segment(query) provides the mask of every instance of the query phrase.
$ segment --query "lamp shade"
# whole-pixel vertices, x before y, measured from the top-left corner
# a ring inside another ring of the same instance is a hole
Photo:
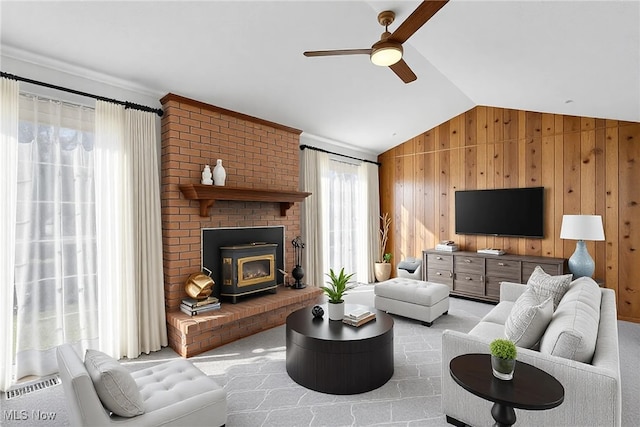
[[[601,215],[563,215],[560,238],[564,239],[594,241],[604,241],[605,239]]]

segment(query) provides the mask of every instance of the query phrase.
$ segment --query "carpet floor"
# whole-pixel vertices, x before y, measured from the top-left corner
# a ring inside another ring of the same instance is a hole
[[[441,395],[441,334],[444,328],[467,332],[491,309],[492,305],[451,297],[449,314],[436,320],[430,329],[417,321],[394,316],[394,355],[395,371],[390,381],[378,389],[362,394],[341,396],[324,394],[306,389],[290,379],[286,372],[285,327],[280,326],[193,357],[189,360],[224,387],[228,394],[228,426],[448,426],[440,409]],[[10,400],[1,399],[2,425],[68,425],[62,385],[58,385]],[[634,426],[640,418],[638,403],[640,325],[619,321],[621,337],[621,360],[623,399],[623,426]],[[132,360],[121,361],[132,371],[180,357],[170,347]],[[360,285],[347,296],[347,302],[373,306],[372,285]],[[25,411],[29,418],[26,424],[24,420],[6,419],[11,411]],[[37,419],[38,414],[54,415],[54,419]]]

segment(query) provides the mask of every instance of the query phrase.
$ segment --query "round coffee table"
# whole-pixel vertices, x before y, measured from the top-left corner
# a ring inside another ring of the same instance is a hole
[[[471,393],[487,400],[494,402],[491,412],[497,426],[512,426],[516,421],[515,408],[529,410],[541,410],[550,409],[558,406],[564,401],[564,389],[561,383],[552,376],[544,371],[525,362],[517,361],[512,381],[501,380],[495,377],[492,372],[490,354],[466,354],[455,357],[450,363],[450,373],[455,382]]]
[[[349,326],[340,321],[332,321],[328,319],[328,309],[326,303],[323,307],[325,314],[323,318],[314,318],[309,307],[294,312],[286,318],[286,368],[289,375],[295,382],[309,389],[325,393],[342,395],[362,393],[380,387],[390,379],[394,372],[393,343],[393,319],[388,314],[370,307],[348,303],[345,308],[345,313],[358,308],[364,308],[376,313],[376,319],[358,327]]]

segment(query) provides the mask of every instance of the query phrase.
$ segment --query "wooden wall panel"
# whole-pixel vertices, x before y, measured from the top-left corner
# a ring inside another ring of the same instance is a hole
[[[476,153],[476,189],[487,189],[487,181],[488,158],[487,149],[487,124],[486,107],[480,107],[470,111],[476,111],[475,126],[471,131],[475,133],[475,140],[477,144]],[[476,236],[476,248],[489,248],[487,236]],[[467,140],[469,140],[468,134],[467,132]]]
[[[433,248],[440,240],[453,239],[467,251],[485,247],[500,247],[511,253],[570,258],[577,242],[559,238],[563,214],[597,214],[603,217],[606,242],[588,242],[588,248],[596,263],[595,277],[604,280],[607,287],[617,291],[619,318],[640,323],[640,189],[640,124],[582,117],[566,116],[480,106],[460,115],[380,155],[381,212],[390,211],[394,222],[387,250],[394,254],[394,263],[408,256],[420,257],[422,249]],[[527,239],[455,235],[454,196],[456,190],[471,189],[528,187],[543,186],[545,190],[545,237],[541,239]]]
[[[616,121],[615,126],[607,126],[605,131],[606,139],[606,190],[605,194],[606,202],[606,213],[604,218],[604,222],[606,243],[606,271],[605,280],[609,287],[614,283],[616,284],[614,288],[619,295],[618,269],[619,265],[618,255],[619,251],[619,212],[618,208],[619,202],[618,184],[619,158],[619,133]]]
[[[599,215],[606,221],[606,197],[597,197],[597,195],[602,195],[606,193],[606,159],[605,152],[606,144],[604,124],[604,120],[596,120],[595,143],[595,149],[594,153],[596,157],[595,174],[595,214]],[[604,242],[596,242],[596,248],[593,256],[596,266],[595,277],[605,278],[606,273],[606,241]]]
[[[562,219],[562,215],[564,212],[564,190],[563,186],[564,168],[564,151],[563,146],[564,124],[564,117],[559,115],[554,115],[555,130],[554,139],[554,201],[555,219],[554,223],[555,227],[555,234],[548,234],[551,236],[559,236],[560,234]],[[563,239],[555,238],[555,253],[560,254],[564,252],[564,248]]]
[[[622,125],[619,129],[619,141],[624,143],[619,144],[619,197],[621,202],[619,206],[619,264],[618,269],[620,284],[618,289],[619,295],[619,302],[618,306],[620,317],[627,319],[636,318],[640,307],[640,286],[638,278],[640,277],[640,221],[640,192],[638,188],[640,181],[640,128],[635,125]]]
[[[551,131],[550,133],[545,133],[541,141],[541,167],[540,165],[541,176],[539,184],[545,188],[544,199],[545,212],[544,221],[544,233],[545,237],[541,243],[540,254],[543,256],[551,256],[555,251],[555,240],[553,236],[559,235],[560,231],[556,226],[556,206],[554,205],[555,195],[555,190],[554,186],[555,182],[554,167],[555,141],[552,133],[554,121],[550,119],[550,122],[543,128]],[[548,117],[554,118],[550,115],[544,115]]]

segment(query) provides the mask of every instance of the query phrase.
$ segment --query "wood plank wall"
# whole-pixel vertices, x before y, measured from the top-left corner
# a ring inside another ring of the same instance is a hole
[[[390,212],[393,221],[387,251],[394,253],[393,261],[398,262],[408,256],[420,256],[423,249],[434,247],[438,241],[450,239],[461,245],[462,249],[472,251],[485,247],[502,248],[508,253],[569,258],[575,249],[575,241],[559,239],[562,214],[595,214],[603,216],[606,242],[588,242],[587,246],[596,263],[595,277],[605,281],[605,286],[617,292],[619,319],[640,322],[640,123],[569,116],[478,106],[378,156],[380,170],[381,212]],[[454,228],[454,194],[455,190],[527,187],[545,186],[545,239],[506,238],[456,235]]]

